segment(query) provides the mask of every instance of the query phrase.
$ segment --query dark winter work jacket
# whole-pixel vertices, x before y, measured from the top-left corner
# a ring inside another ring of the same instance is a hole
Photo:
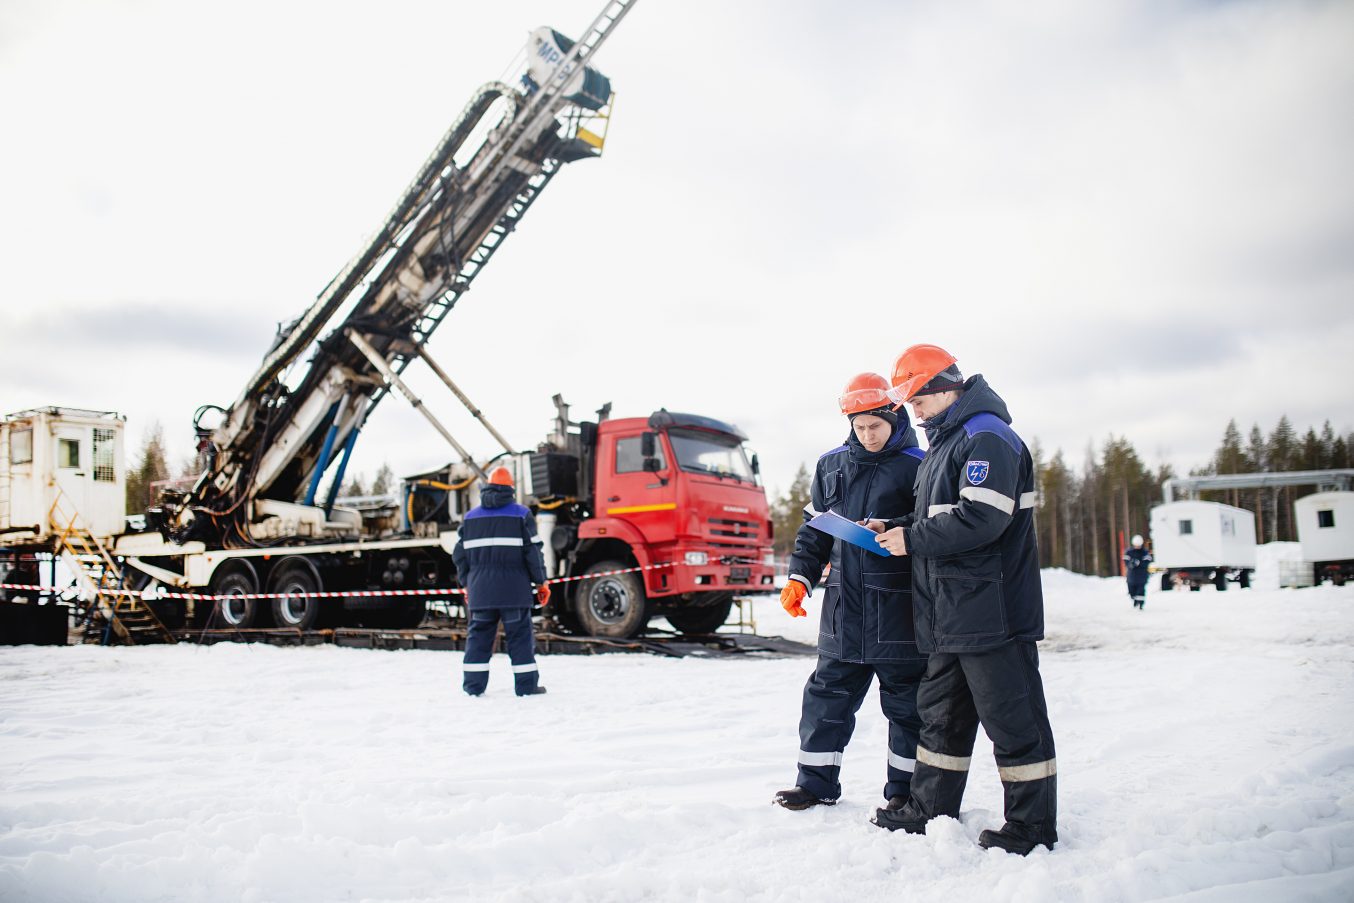
[[[918,475],[915,516],[905,521],[908,557],[912,560],[917,645],[923,652],[962,653],[991,649],[1013,640],[1032,641],[1043,638],[1043,602],[1033,518],[1034,478],[1031,454],[1011,427],[1007,406],[979,374],[966,381],[964,393],[951,408],[924,424],[930,445]]]
[[[528,509],[514,501],[512,487],[489,484],[482,489],[480,505],[469,512],[461,526],[452,555],[460,585],[466,590],[470,610],[490,608],[529,608],[533,602],[533,584],[543,584],[546,579],[541,542],[534,519]]]
[[[1130,587],[1145,588],[1148,581],[1149,566],[1154,559],[1147,548],[1129,548],[1123,555],[1127,582]]]
[[[886,446],[874,454],[866,450],[852,432],[845,444],[822,455],[818,461],[803,525],[798,531],[789,574],[812,590],[822,577],[824,566],[830,562],[820,617],[819,651],[822,655],[843,661],[862,663],[923,659],[914,641],[910,558],[882,557],[808,526],[807,521],[821,512],[831,511],[857,522],[869,516],[879,519],[907,516],[913,509],[913,487],[923,454],[903,412]]]

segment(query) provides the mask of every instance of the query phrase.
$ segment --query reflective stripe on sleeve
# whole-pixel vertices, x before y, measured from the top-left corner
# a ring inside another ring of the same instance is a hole
[[[490,667],[489,663],[463,663],[463,671],[470,672],[485,672],[489,671]]]
[[[1040,762],[1014,766],[999,766],[998,770],[1001,781],[1009,783],[1014,782],[1026,782],[1044,779],[1056,775],[1056,759],[1050,759]]]
[[[490,537],[481,539],[467,540],[463,544],[466,549],[485,547],[501,546],[510,547],[520,547],[524,545],[524,540],[520,537]]]
[[[966,486],[959,493],[961,498],[965,498],[991,506],[1009,515],[1013,514],[1017,502],[1006,495],[984,487]]]
[[[799,764],[813,766],[840,766],[843,759],[843,752],[811,752],[800,749],[798,757]]]
[[[529,541],[535,544],[543,544],[543,541],[539,534],[534,534],[529,537]]]
[[[519,665],[513,665],[511,668],[512,673],[517,674],[534,672],[538,671],[538,664],[533,662],[534,663]]]
[[[968,771],[971,757],[960,757],[947,755],[930,751],[918,745],[916,757],[916,762],[922,764],[941,769],[953,771]]]
[[[1020,495],[1019,502],[1019,508],[1023,509],[1035,507],[1037,503],[1037,494],[1034,492],[1025,492]]]
[[[821,513],[810,503],[805,505],[803,510],[812,517],[816,517]]]
[[[957,506],[953,504],[935,504],[929,506],[927,512],[927,517],[933,517],[944,513],[948,513],[954,510]]]
[[[798,574],[788,574],[788,579],[798,581],[805,587],[806,591],[811,593],[813,588],[808,578]]]
[[[888,764],[895,769],[911,773],[915,770],[916,760],[899,756],[890,751],[888,755]]]

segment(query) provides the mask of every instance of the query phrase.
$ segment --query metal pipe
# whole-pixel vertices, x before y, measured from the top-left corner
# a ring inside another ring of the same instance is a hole
[[[434,360],[425,346],[420,346],[417,351],[424,361],[471,413],[499,443],[511,455],[516,453],[508,442],[487,420],[482,413],[459,388]]]
[[[1279,472],[1266,472],[1243,474],[1226,474],[1171,478],[1162,483],[1164,503],[1171,503],[1174,499],[1174,489],[1179,489],[1193,492],[1199,490],[1244,489],[1314,485],[1321,489],[1328,488],[1347,490],[1354,482],[1354,469],[1330,469],[1326,470]]]
[[[359,334],[352,327],[345,328],[345,333],[350,340],[383,376],[417,411],[421,413],[456,451],[467,465],[482,479],[488,481],[488,476],[484,471],[450,433],[423,404],[422,400],[418,398],[391,368],[382,356]]]
[[[320,481],[330,462],[330,457],[339,425],[338,415],[346,400],[346,396],[331,406],[328,416],[331,422],[320,451],[318,459],[303,502],[307,506],[313,505]]]

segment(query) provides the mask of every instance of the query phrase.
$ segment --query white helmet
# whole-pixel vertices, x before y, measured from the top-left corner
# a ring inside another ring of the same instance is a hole
[[[1134,548],[1141,548],[1144,543],[1144,538],[1140,535],[1134,535],[1131,539],[1131,543]]]

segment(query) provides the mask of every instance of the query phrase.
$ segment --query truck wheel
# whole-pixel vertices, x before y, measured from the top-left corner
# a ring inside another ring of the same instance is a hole
[[[209,606],[199,602],[199,611],[207,611],[207,617],[198,617],[204,627],[234,629],[251,628],[260,618],[263,600],[224,598]],[[251,564],[245,561],[238,560],[221,566],[214,574],[209,585],[209,590],[213,595],[231,597],[259,593],[258,578]]]
[[[1213,582],[1217,591],[1221,592],[1226,591],[1228,582],[1227,578],[1227,574],[1225,570],[1217,570],[1214,575]]]
[[[639,573],[631,572],[597,577],[585,577],[580,583],[575,606],[582,630],[588,635],[619,638],[636,636],[646,626],[648,619],[648,602]],[[591,565],[584,574],[623,570],[628,566],[618,561],[603,561]]]
[[[677,630],[685,634],[705,634],[714,633],[727,619],[733,604],[732,596],[710,605],[693,606],[667,612],[664,616]]]
[[[1251,584],[1251,570],[1242,570],[1238,582],[1241,589],[1248,589]]]
[[[1160,582],[1162,591],[1171,591],[1174,587],[1174,583],[1169,573],[1163,573]]]
[[[312,595],[322,590],[322,582],[312,563],[304,558],[293,556],[282,561],[274,569],[268,583],[270,593],[287,593],[288,597],[271,600],[272,613],[277,627],[305,630],[316,628],[322,618],[322,609],[326,603],[337,604]]]

